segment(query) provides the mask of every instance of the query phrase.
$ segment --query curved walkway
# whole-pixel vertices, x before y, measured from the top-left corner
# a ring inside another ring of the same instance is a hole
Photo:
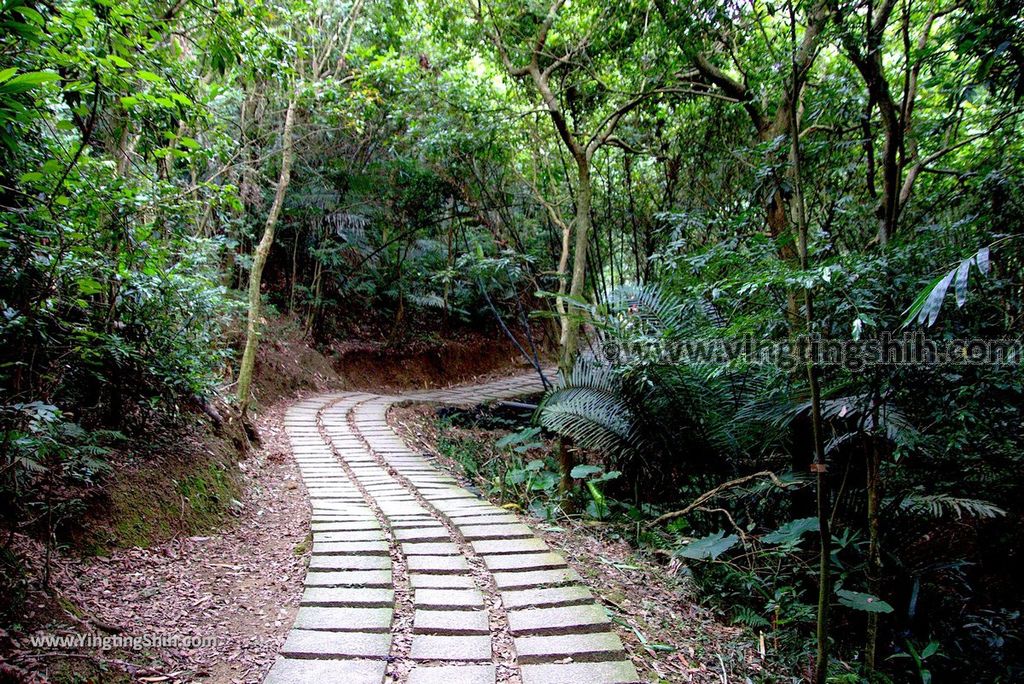
[[[402,400],[479,403],[541,390],[536,376],[505,379],[478,386],[386,396],[362,393],[341,393],[320,396],[294,405],[286,416],[286,428],[311,499],[313,548],[300,610],[266,684],[326,683],[490,684],[498,683],[549,684],[637,682],[638,678],[604,612],[573,570],[512,514],[467,491],[431,463],[430,456],[412,451],[385,421],[388,406]]]

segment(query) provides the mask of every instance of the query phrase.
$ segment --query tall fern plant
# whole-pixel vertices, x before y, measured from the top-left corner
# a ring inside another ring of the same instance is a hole
[[[736,420],[736,378],[721,369],[674,361],[662,353],[686,341],[712,334],[717,322],[703,306],[684,303],[654,285],[622,287],[611,294],[605,304],[588,311],[596,339],[591,351],[578,357],[570,378],[562,377],[540,403],[534,420],[540,425],[572,441],[579,448],[598,451],[615,462],[615,467],[645,485],[645,491],[653,492],[652,485],[674,488],[681,476],[712,471],[732,471],[735,460],[745,449],[744,425]]]

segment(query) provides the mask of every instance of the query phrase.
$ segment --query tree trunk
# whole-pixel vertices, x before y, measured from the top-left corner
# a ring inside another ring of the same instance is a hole
[[[878,596],[880,592],[881,564],[880,537],[880,500],[882,495],[881,478],[881,466],[882,454],[878,439],[872,437],[870,446],[867,450],[867,518],[869,537],[867,572],[867,587],[868,593]],[[878,628],[879,624],[879,612],[868,612],[867,617],[864,663],[866,671],[870,672],[875,671]],[[878,425],[876,411],[874,427]]]
[[[296,285],[298,266],[297,255],[299,239],[299,231],[296,227],[296,232],[294,237],[292,255],[291,272],[289,288],[289,301],[288,308],[289,314],[293,313],[295,304],[296,289]]]
[[[273,202],[265,224],[264,232],[255,252],[249,278],[248,291],[248,314],[245,345],[239,372],[237,394],[240,413],[244,419],[250,402],[250,389],[258,342],[259,330],[262,274],[274,237],[276,225],[290,180],[291,167],[293,154],[292,142],[295,102],[293,96],[289,101],[286,113],[282,138],[282,155],[280,172]]]
[[[570,304],[583,298],[586,278],[586,264],[590,233],[592,224],[591,214],[592,194],[589,159],[584,155],[577,156],[578,182],[575,222],[575,235],[572,274],[569,291]],[[559,366],[567,378],[571,372],[579,344],[580,316],[570,314],[567,318],[567,328],[564,334]]]

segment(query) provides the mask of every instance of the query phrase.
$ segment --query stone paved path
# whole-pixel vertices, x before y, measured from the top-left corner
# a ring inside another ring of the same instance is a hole
[[[278,658],[266,679],[266,684],[328,683],[489,684],[509,682],[528,684],[619,683],[640,681],[605,613],[571,568],[513,515],[474,495],[432,464],[429,456],[412,451],[388,426],[385,417],[389,405],[400,400],[475,403],[511,397],[541,389],[535,376],[506,379],[483,385],[393,396],[353,393],[323,395],[294,405],[286,416],[286,428],[311,499],[313,550],[299,612]]]

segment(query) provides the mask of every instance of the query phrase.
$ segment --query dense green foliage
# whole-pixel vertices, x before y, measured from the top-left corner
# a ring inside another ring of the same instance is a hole
[[[105,451],[120,437],[140,433],[154,414],[230,395],[238,364],[243,295],[262,234],[274,237],[255,293],[299,321],[312,340],[330,342],[368,325],[393,342],[406,334],[497,321],[531,359],[547,349],[563,373],[535,420],[563,439],[558,457],[528,459],[509,441],[510,465],[489,479],[548,509],[562,496],[596,517],[646,518],[685,506],[633,538],[683,557],[708,596],[729,618],[766,634],[774,661],[794,676],[903,679],[1011,679],[1021,668],[1020,589],[1011,579],[1020,549],[1024,384],[1020,363],[807,364],[799,356],[806,333],[845,343],[878,341],[885,332],[924,331],[932,340],[1020,338],[1024,299],[1024,185],[1021,98],[1024,94],[1024,31],[1019,0],[852,0],[848,2],[466,2],[158,2],[154,0],[8,0],[0,4],[0,488],[4,526],[51,536],[75,506],[50,495],[103,478]],[[791,353],[772,362],[660,354],[698,341],[728,344],[742,339],[788,345]],[[616,478],[605,477],[574,462],[597,452]],[[820,666],[827,643],[835,645],[831,666]]]

